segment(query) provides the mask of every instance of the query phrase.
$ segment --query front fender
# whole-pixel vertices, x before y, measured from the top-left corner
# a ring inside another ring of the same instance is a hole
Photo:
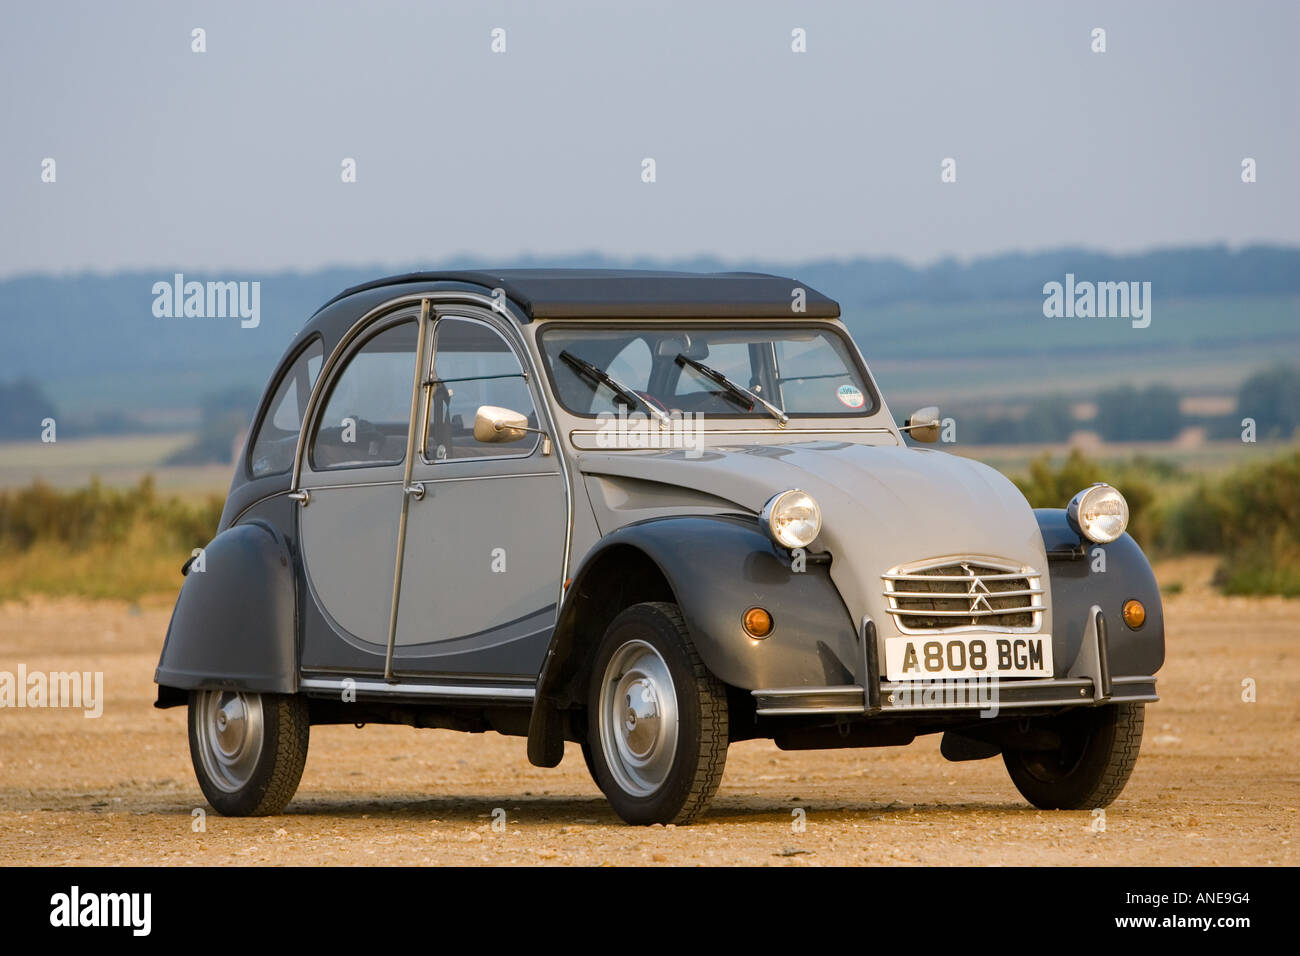
[[[1147,558],[1135,540],[1127,534],[1105,546],[1083,539],[1069,526],[1064,509],[1035,509],[1049,558],[1054,628],[1054,646],[1059,678],[1080,651],[1092,604],[1100,607],[1105,617],[1109,665],[1112,676],[1151,677],[1162,667],[1165,649],[1163,612],[1158,584]],[[1140,600],[1146,609],[1145,623],[1136,630],[1129,628],[1122,617],[1123,604],[1130,599]]]
[[[293,564],[287,543],[268,525],[255,520],[222,531],[203,551],[203,571],[191,565],[176,603],[155,677],[160,686],[159,706],[181,703],[181,696],[166,690],[231,689],[262,693],[293,693],[297,691],[296,612]]]
[[[556,711],[564,705],[563,692],[574,676],[574,664],[600,635],[583,632],[580,626],[588,577],[599,574],[612,553],[634,553],[651,562],[667,584],[671,599],[679,605],[687,628],[705,666],[724,683],[746,690],[768,687],[819,686],[854,683],[859,677],[855,663],[861,656],[855,626],[829,574],[829,563],[823,556],[809,555],[803,571],[792,570],[792,555],[769,540],[752,517],[700,515],[657,518],[624,526],[605,537],[589,554],[573,577],[538,679],[529,745],[530,760],[546,767],[558,761],[557,739],[561,733]],[[760,641],[749,637],[742,628],[743,612],[757,605],[770,611],[775,625],[771,635]]]

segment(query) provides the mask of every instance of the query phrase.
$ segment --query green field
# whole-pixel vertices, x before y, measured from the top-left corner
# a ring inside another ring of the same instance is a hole
[[[973,412],[972,403],[1014,402],[1059,393],[1072,398],[1090,398],[1103,389],[1124,384],[1168,384],[1184,395],[1225,395],[1234,393],[1241,381],[1259,369],[1300,356],[1300,296],[1228,296],[1162,301],[1154,290],[1151,326],[1136,330],[1124,319],[1047,319],[1041,313],[1041,300],[943,305],[915,304],[844,310],[844,318],[896,415],[906,415],[913,406],[936,403]]]

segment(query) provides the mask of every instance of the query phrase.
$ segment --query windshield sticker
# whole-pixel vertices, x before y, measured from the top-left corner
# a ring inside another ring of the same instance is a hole
[[[859,409],[863,407],[865,403],[865,399],[861,390],[850,384],[845,384],[838,387],[836,395],[839,401],[844,405],[852,409]]]

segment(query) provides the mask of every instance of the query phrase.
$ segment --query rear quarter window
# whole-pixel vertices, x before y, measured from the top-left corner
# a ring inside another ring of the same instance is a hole
[[[323,344],[317,337],[298,354],[277,384],[273,396],[256,428],[249,458],[249,471],[253,479],[286,472],[292,468],[298,437],[312,389],[323,364]]]

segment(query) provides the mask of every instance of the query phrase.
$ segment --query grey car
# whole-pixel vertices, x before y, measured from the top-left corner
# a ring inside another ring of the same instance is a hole
[[[1145,556],[1125,530],[1129,508],[1116,488],[1095,484],[1055,509],[1032,509],[1011,481],[972,459],[907,443],[937,441],[943,421],[932,407],[897,425],[831,299],[792,279],[748,273],[516,270],[409,274],[364,284],[336,296],[305,323],[271,377],[243,450],[216,536],[188,564],[155,677],[159,707],[188,705],[192,761],[205,797],[225,815],[276,814],[293,798],[305,762],[311,725],[387,723],[524,736],[532,764],[557,766],[572,740],[618,816],[633,824],[690,822],[705,810],[719,786],[730,741],[767,737],[786,750],[901,745],[937,732],[949,760],[1002,759],[1023,797],[1039,808],[1097,808],[1115,799],[1132,771],[1165,648],[1159,591]]]

